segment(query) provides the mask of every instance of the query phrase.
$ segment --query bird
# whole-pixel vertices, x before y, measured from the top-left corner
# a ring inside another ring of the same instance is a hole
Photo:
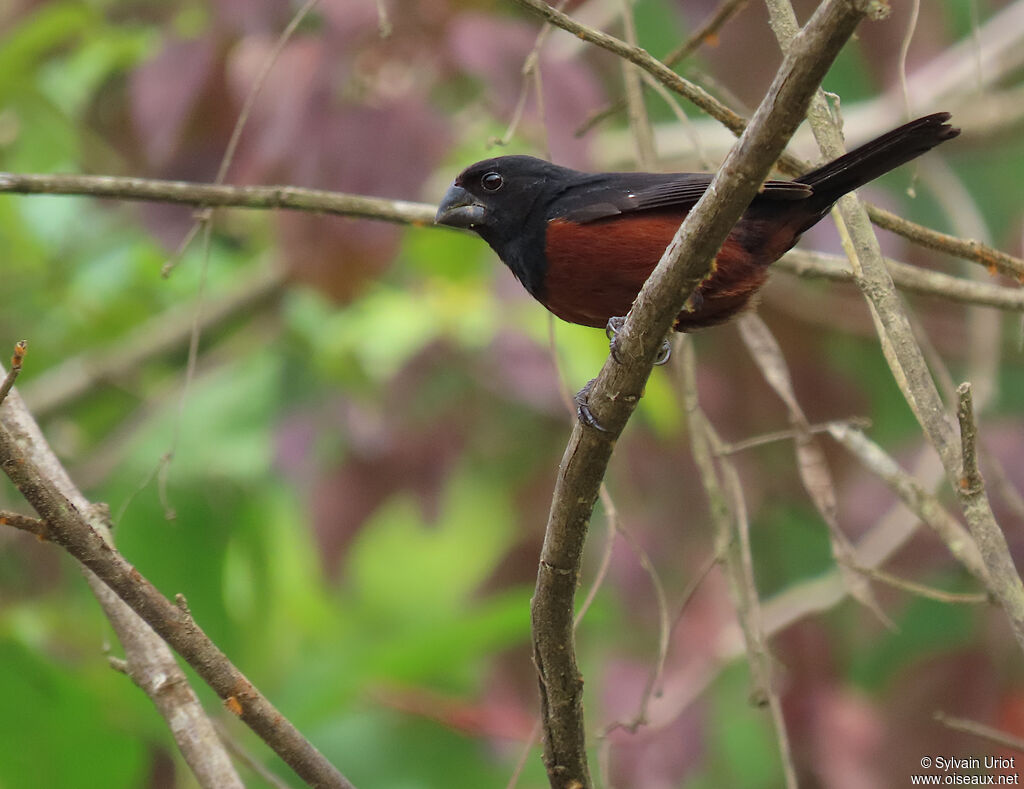
[[[436,224],[475,231],[488,244],[532,296],[556,316],[568,322],[615,331],[689,211],[713,181],[710,173],[581,172],[526,155],[508,155],[483,160],[464,168],[444,194],[435,217]],[[804,233],[824,217],[839,198],[961,133],[948,123],[951,115],[942,111],[908,122],[793,180],[767,180],[730,233],[712,263],[710,272],[693,292],[672,326],[682,333],[721,324],[744,309],[768,278],[769,266],[794,246]]]

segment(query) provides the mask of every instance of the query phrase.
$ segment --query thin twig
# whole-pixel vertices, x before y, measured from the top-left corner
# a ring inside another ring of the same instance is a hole
[[[955,604],[979,604],[991,601],[991,597],[984,593],[953,593],[927,586],[895,575],[881,568],[856,565],[851,565],[851,569],[868,577],[873,580],[918,596],[944,603]]]
[[[234,158],[240,138],[270,72],[290,38],[306,16],[311,12],[319,0],[308,0],[298,10],[278,37],[272,50],[262,62],[260,70],[248,92],[233,129],[215,178],[214,183],[219,184],[223,183]],[[382,12],[382,18],[386,18],[386,13]]]
[[[645,106],[643,81],[641,75],[645,73],[634,64],[623,60],[621,66],[630,127],[640,169],[645,170],[655,169],[657,157],[652,126]],[[620,0],[625,40],[630,46],[637,47],[637,35],[631,0]]]
[[[0,384],[0,404],[2,404],[11,390],[17,378],[21,371],[24,358],[27,348],[27,342],[23,340],[17,342],[14,347],[14,351],[11,359],[10,368]]]
[[[897,234],[910,241],[923,247],[978,263],[985,267],[992,273],[1001,273],[1024,283],[1024,260],[992,247],[974,239],[964,239],[919,225],[903,218],[897,214],[872,204],[864,203],[864,207],[872,223],[881,228]]]
[[[947,511],[936,497],[924,489],[914,477],[903,470],[890,455],[860,431],[846,424],[834,423],[830,429],[831,436],[846,448],[870,471],[877,476],[895,492],[909,509],[934,531],[947,547],[953,556],[987,588],[995,592],[989,573],[975,542],[961,524]]]
[[[724,0],[721,4],[711,15],[706,22],[685,41],[662,59],[666,66],[671,67],[688,57],[707,41],[712,40],[731,18],[746,5],[747,0]],[[593,112],[575,132],[575,137],[582,137],[604,120],[626,109],[626,98],[621,98]]]
[[[957,388],[958,401],[957,416],[960,430],[961,448],[961,471],[959,484],[965,493],[972,495],[980,494],[984,489],[984,484],[978,467],[977,448],[977,427],[974,420],[974,412],[971,386],[969,382],[963,382]]]
[[[787,409],[790,423],[797,435],[794,445],[799,476],[806,492],[828,528],[832,553],[853,597],[872,612],[886,626],[892,628],[892,623],[882,610],[869,585],[863,577],[849,570],[849,565],[853,563],[853,545],[840,527],[838,504],[831,472],[822,446],[810,429],[810,425],[797,399],[790,374],[780,346],[763,320],[755,313],[748,313],[739,318],[738,325],[743,341],[767,383],[776,393]]]
[[[33,534],[41,540],[48,540],[48,530],[45,521],[18,513],[7,511],[0,511],[0,526],[9,526],[13,528]]]
[[[73,195],[180,204],[202,207],[233,207],[253,209],[290,209],[386,221],[403,224],[432,225],[437,206],[418,203],[288,186],[237,186],[112,176],[12,174],[0,172],[0,193]]]
[[[805,433],[814,435],[830,431],[837,421],[833,420],[825,423],[815,424],[809,424],[804,428],[799,429],[793,428],[766,433],[733,442],[728,442],[721,445],[720,453],[724,455],[732,455],[774,442],[795,440]],[[871,421],[864,417],[852,417],[841,422],[857,429],[865,429],[871,426]]]
[[[768,650],[749,541],[749,525],[742,485],[737,471],[731,459],[725,456],[721,440],[700,406],[697,395],[696,360],[692,342],[676,342],[681,348],[678,380],[689,429],[691,451],[697,465],[702,485],[709,500],[716,545],[715,555],[722,559],[742,634],[753,685],[751,697],[755,704],[768,707],[777,737],[787,788],[797,786],[789,740],[774,679],[773,660]],[[717,458],[720,468],[716,469],[713,458]]]
[[[897,288],[904,291],[969,305],[994,308],[1011,312],[1024,312],[1024,288],[1012,287],[977,281],[925,269],[898,261],[886,258],[885,262]],[[795,248],[774,264],[775,268],[803,277],[818,277],[835,281],[857,284],[848,257]]]
[[[951,729],[978,736],[994,744],[1024,753],[1024,740],[994,728],[978,722],[956,716],[952,716],[937,710],[933,715],[934,719]]]
[[[911,0],[911,11],[907,29],[900,44],[898,60],[898,71],[903,100],[908,121],[912,118],[912,113],[910,93],[908,86],[906,65],[910,47],[917,26],[920,10],[920,0]]]

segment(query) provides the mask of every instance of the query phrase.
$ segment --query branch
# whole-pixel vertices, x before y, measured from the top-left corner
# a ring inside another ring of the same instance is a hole
[[[379,220],[405,224],[432,225],[437,208],[426,204],[288,186],[235,186],[125,177],[76,175],[29,175],[0,173],[0,193],[75,195],[189,205],[203,208],[216,207],[235,207],[255,209],[292,209]]]
[[[787,409],[790,424],[796,433],[794,447],[800,479],[806,492],[828,528],[832,553],[852,596],[872,612],[887,626],[892,627],[891,621],[886,617],[864,577],[850,569],[855,562],[855,552],[852,544],[840,527],[837,498],[830,468],[821,443],[811,431],[809,422],[797,399],[790,374],[778,342],[762,319],[755,313],[748,313],[739,319],[738,328],[744,343],[766,382],[776,393]]]
[[[872,473],[880,478],[924,524],[931,528],[947,547],[952,555],[987,589],[994,593],[989,572],[974,541],[955,517],[950,514],[936,497],[925,489],[915,477],[903,470],[895,460],[861,431],[847,424],[835,423],[829,428],[830,435],[851,453]]]
[[[124,671],[152,701],[167,724],[185,760],[200,786],[206,789],[243,789],[243,785],[214,727],[166,643],[156,634],[92,572],[83,568],[87,582],[103,608],[125,652],[125,660],[116,660],[117,669]],[[13,512],[0,512],[0,525],[12,527],[35,535],[41,540],[50,540],[50,530],[44,521]]]
[[[671,67],[688,57],[707,41],[715,38],[723,26],[740,10],[746,5],[747,0],[724,0],[721,4],[702,26],[695,31],[689,38],[665,56],[662,61],[665,66]],[[602,121],[626,108],[626,98],[620,98],[593,112],[575,132],[575,137],[582,137]]]
[[[972,720],[946,714],[937,710],[933,715],[933,719],[951,729],[974,735],[1000,746],[1024,753],[1024,740],[997,729]]]
[[[24,358],[27,348],[27,342],[23,340],[16,343],[14,349],[9,370],[0,383],[0,405],[6,399],[21,371]]]
[[[199,700],[170,650],[162,639],[88,569],[82,567],[85,577],[124,649],[124,669],[150,698],[166,721],[184,758],[201,786],[208,789],[241,787],[241,783]],[[44,439],[38,426],[15,391],[10,393],[0,410],[0,431],[16,440],[19,448],[16,459],[0,454],[0,461],[6,470],[12,462],[29,463],[65,503],[88,520],[88,526],[104,545],[112,544],[106,508],[91,505],[74,484]],[[16,514],[2,513],[0,523],[30,531],[42,539],[51,539],[50,531],[44,522]]]
[[[1011,287],[972,280],[922,268],[887,258],[885,263],[896,286],[903,291],[970,305],[990,307],[1013,312],[1024,312],[1024,288]],[[846,256],[834,255],[795,248],[774,264],[776,268],[803,277],[818,277],[840,282],[856,283],[856,277]]]
[[[45,442],[15,392],[0,407],[0,466],[46,524],[46,538],[63,547],[91,571],[185,659],[234,711],[311,786],[352,789],[352,785],[269,703],[238,669],[224,656],[196,624],[185,606],[171,603],[102,537],[103,517],[79,493],[49,450],[42,452]]]
[[[618,359],[608,358],[590,393],[590,407],[604,431],[576,424],[559,469],[542,552],[532,611],[535,659],[539,675],[545,739],[545,762],[552,787],[590,787],[582,713],[582,681],[575,661],[572,622],[573,600],[579,574],[582,550],[593,507],[615,443],[637,403],[660,346],[689,295],[708,270],[711,259],[754,196],[804,114],[813,93],[838,52],[872,5],[848,0],[828,0],[818,8],[783,63],[763,103],[700,202],[690,212],[638,296],[617,338]],[[623,54],[633,61],[651,59],[644,51],[629,47]],[[563,25],[563,16],[541,3],[545,18]],[[537,11],[537,0],[516,0],[519,4]]]

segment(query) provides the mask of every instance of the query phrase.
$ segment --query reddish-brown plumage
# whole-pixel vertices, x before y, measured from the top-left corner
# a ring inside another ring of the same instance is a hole
[[[566,321],[594,327],[604,327],[611,316],[626,316],[637,293],[657,264],[686,214],[675,211],[651,211],[641,214],[581,224],[557,218],[548,223],[545,250],[548,266],[541,301],[547,309]],[[709,326],[726,320],[744,307],[768,277],[767,266],[771,261],[750,253],[739,240],[731,236],[718,254],[714,268],[690,302],[690,307],[679,314],[676,323],[678,329]],[[775,243],[787,248],[793,244],[794,234],[783,232]]]

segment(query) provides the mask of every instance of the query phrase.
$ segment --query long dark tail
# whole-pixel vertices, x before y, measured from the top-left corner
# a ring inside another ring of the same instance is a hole
[[[824,211],[843,195],[879,177],[885,173],[923,154],[939,144],[960,134],[960,130],[946,123],[951,117],[950,113],[942,112],[920,118],[897,128],[865,144],[827,164],[796,179],[797,183],[804,183],[813,187],[814,195],[809,200]]]

